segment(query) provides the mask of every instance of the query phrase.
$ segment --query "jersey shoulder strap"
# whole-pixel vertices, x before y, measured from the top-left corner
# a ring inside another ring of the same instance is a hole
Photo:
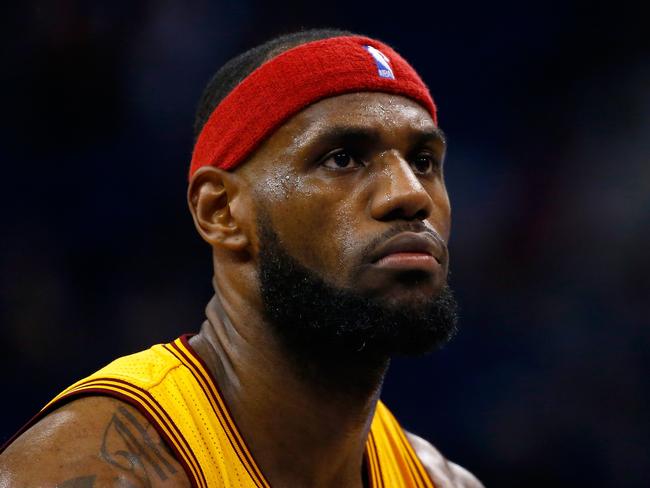
[[[402,428],[387,407],[380,401],[377,406],[366,447],[366,455],[370,469],[371,483],[373,487],[381,488],[385,487],[434,488],[433,483],[407,438]]]

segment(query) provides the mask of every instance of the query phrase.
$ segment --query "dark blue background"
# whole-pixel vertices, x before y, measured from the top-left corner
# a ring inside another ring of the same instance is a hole
[[[452,459],[470,468],[490,487],[649,486],[650,428],[648,422],[650,243],[650,36],[639,6],[626,2],[346,2],[104,1],[21,2],[4,18],[0,147],[2,162],[0,269],[2,412],[0,439],[5,439],[59,390],[116,357],[197,329],[210,293],[210,250],[196,235],[185,203],[186,175],[191,150],[193,113],[205,82],[228,58],[274,35],[302,27],[340,27],[375,36],[393,45],[421,72],[439,106],[441,124],[450,140],[446,171],[453,204],[452,281],[462,306],[461,334],[441,352],[425,359],[396,361],[386,381],[384,399],[407,427],[428,438]]]

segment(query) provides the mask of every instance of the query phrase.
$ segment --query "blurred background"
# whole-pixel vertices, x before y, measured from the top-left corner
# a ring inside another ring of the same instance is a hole
[[[2,227],[0,243],[0,323],[2,390],[0,441],[4,441],[59,390],[119,356],[197,329],[211,291],[210,251],[196,234],[185,202],[186,176],[191,151],[193,114],[205,82],[227,59],[275,35],[303,27],[339,27],[375,36],[393,45],[420,71],[439,105],[441,125],[450,137],[446,176],[453,204],[452,281],[462,307],[461,333],[445,350],[423,359],[396,360],[387,380],[383,399],[409,429],[429,439],[453,460],[471,469],[490,487],[649,487],[650,424],[648,420],[650,339],[650,32],[639,2],[535,1],[460,2],[241,1],[62,1],[18,1],[3,17],[2,115],[0,132]]]

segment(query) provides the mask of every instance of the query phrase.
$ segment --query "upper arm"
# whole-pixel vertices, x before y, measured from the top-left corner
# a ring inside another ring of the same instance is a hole
[[[45,486],[63,488],[96,488],[108,486],[137,488],[142,487],[168,487],[189,486],[189,481],[182,467],[174,457],[153,426],[135,408],[121,401],[106,397],[86,397],[71,402],[49,414],[14,441],[0,456],[0,487]]]
[[[483,484],[473,475],[466,469],[448,460],[430,443],[417,435],[407,432],[405,432],[410,443],[434,483],[436,488],[484,488]]]

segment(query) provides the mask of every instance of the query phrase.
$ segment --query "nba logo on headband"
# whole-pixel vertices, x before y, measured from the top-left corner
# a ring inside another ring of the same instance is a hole
[[[383,78],[395,79],[389,60],[387,56],[377,49],[367,44],[365,47],[370,54],[373,58],[375,62],[377,67],[378,75]]]

